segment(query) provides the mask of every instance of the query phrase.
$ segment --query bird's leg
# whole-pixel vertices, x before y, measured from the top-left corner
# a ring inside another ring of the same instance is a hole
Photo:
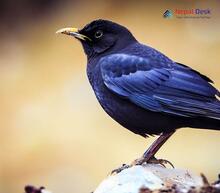
[[[175,131],[168,133],[162,133],[153,143],[145,152],[141,158],[136,160],[131,164],[134,165],[140,165],[144,163],[158,163],[162,165],[168,163],[173,167],[172,163],[169,162],[169,161],[161,159],[157,159],[156,160],[155,155],[162,146],[171,136]]]
[[[112,171],[111,174],[118,173],[119,173],[123,170],[133,166],[136,165],[141,165],[144,163],[150,163],[159,164],[165,167],[164,163],[165,164],[169,164],[173,167],[174,167],[172,163],[170,161],[162,159],[157,159],[156,160],[155,155],[162,146],[171,136],[175,131],[168,133],[162,133],[145,152],[141,158],[137,159],[130,164],[132,165],[128,165],[124,164],[120,167]]]

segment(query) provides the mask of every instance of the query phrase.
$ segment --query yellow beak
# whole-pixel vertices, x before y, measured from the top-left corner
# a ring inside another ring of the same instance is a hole
[[[78,29],[76,28],[71,28],[67,27],[69,28],[65,28],[59,29],[60,30],[56,31],[56,34],[64,34],[74,36],[74,37],[85,41],[87,40],[92,41],[90,38],[82,34],[80,34]]]

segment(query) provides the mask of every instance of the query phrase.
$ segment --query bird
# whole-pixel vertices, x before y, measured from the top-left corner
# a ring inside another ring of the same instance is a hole
[[[104,110],[108,115],[125,128],[138,135],[145,137],[159,135],[159,136],[145,152],[140,158],[135,160],[135,164],[149,163],[154,160],[159,162],[170,163],[166,160],[160,159],[156,159],[155,155],[163,145],[178,129],[186,127],[215,130],[220,130],[220,99],[219,101],[220,93],[213,85],[213,81],[208,77],[186,65],[174,61],[159,51],[147,45],[141,44],[126,27],[111,21],[102,19],[97,19],[86,25],[81,29],[71,27],[59,29],[56,33],[73,36],[81,42],[84,51],[87,57],[87,76],[97,99]]]

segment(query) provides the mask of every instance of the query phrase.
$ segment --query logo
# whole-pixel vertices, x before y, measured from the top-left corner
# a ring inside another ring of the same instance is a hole
[[[207,19],[211,18],[211,9],[207,8],[208,9],[191,8],[193,9],[179,9],[177,8],[173,10],[167,10],[163,13],[163,17],[166,18],[172,18],[174,17],[178,19],[183,19],[181,18],[188,19],[196,19],[194,18],[201,19],[205,19],[203,18]]]
[[[166,10],[163,15],[164,18],[171,18],[173,15],[172,11],[170,10]]]

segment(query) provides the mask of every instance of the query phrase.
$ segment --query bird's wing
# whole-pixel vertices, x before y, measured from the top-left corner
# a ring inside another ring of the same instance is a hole
[[[133,56],[124,54],[113,54],[102,58],[99,62],[103,80],[107,88],[116,94],[129,100],[140,107],[151,111],[167,113],[180,116],[189,117],[195,117],[199,116],[220,119],[220,103],[215,96],[219,93],[212,85],[208,83],[206,79],[197,72],[185,66],[179,65],[175,63],[166,66],[158,64],[156,68],[152,66],[153,62],[149,59],[137,56]]]

